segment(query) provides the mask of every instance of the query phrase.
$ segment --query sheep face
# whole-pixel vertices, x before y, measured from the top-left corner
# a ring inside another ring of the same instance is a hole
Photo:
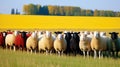
[[[61,40],[63,39],[63,35],[62,34],[58,34],[58,39]]]
[[[16,36],[20,33],[16,30],[14,32],[15,37]]]
[[[37,35],[34,31],[31,36],[34,38],[38,37],[37,36]]]
[[[106,32],[100,32],[100,36],[106,36]]]
[[[86,35],[91,33],[89,31],[85,31],[84,34],[86,34]]]
[[[38,36],[42,35],[42,32],[40,30],[37,34]]]
[[[51,35],[51,32],[47,31],[46,32],[46,36],[48,39]]]
[[[82,34],[81,35],[80,39],[81,41],[85,41],[85,40],[87,36],[88,35]]]
[[[116,40],[118,38],[118,34],[120,33],[113,32],[108,34],[112,34],[111,35],[112,40]]]
[[[95,31],[94,33],[94,37],[97,38],[101,37],[100,36],[99,32]]]
[[[7,34],[6,32],[3,32],[3,33],[4,38]]]

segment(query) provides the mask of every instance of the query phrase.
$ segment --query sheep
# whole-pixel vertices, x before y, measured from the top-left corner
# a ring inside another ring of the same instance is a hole
[[[37,34],[34,32],[32,32],[31,36],[27,38],[26,43],[27,53],[29,49],[30,51],[31,49],[31,53],[32,53],[34,49],[35,53],[36,53],[37,45]]]
[[[27,37],[26,34],[26,32],[24,31],[20,32],[19,32],[17,36],[15,38],[15,43],[14,41],[15,47],[20,48],[23,50],[25,47],[26,49],[26,44],[25,46]]]
[[[14,46],[14,50],[15,52],[14,40],[15,42],[15,37],[18,33],[18,31],[14,31],[14,33],[7,34],[5,38],[6,49],[9,45],[10,47],[10,51],[12,46],[13,48]]]
[[[89,52],[91,51],[91,40],[92,38],[87,36],[87,34],[83,33],[82,33],[80,37],[79,47],[82,52],[83,50],[84,59],[85,57],[85,53],[87,50],[87,56],[89,56]]]
[[[107,49],[107,47],[106,40],[102,37],[101,37],[99,32],[95,31],[92,38],[91,43],[91,47],[94,52],[94,58],[96,58],[97,54],[98,50],[99,52],[99,59],[100,59],[102,52]]]
[[[54,42],[54,48],[58,53],[60,57],[61,53],[64,54],[62,53],[66,50],[67,44],[66,40],[64,39],[62,34],[58,34],[58,35]]]
[[[38,50],[41,51],[41,50],[46,51],[46,56],[50,51],[50,54],[53,48],[53,42],[54,40],[52,36],[51,32],[47,31],[46,32],[43,36],[38,42]]]
[[[67,42],[67,47],[65,51],[66,53],[66,56],[68,52],[70,57],[70,45],[71,33],[66,31],[64,31],[64,35],[65,33],[64,38],[65,38]]]
[[[111,36],[112,48],[112,52],[114,57],[118,57],[118,53],[120,50],[120,38],[118,36],[119,33],[115,32],[111,32],[109,33]],[[116,52],[116,54],[113,53]]]
[[[5,46],[5,38],[7,34],[7,32],[5,31],[3,31],[4,43]]]
[[[120,46],[119,45],[118,46],[119,43],[119,37],[118,39],[114,38],[118,36],[115,35],[118,33],[113,32],[108,34],[111,34],[111,38],[107,37],[105,32],[101,32],[101,37],[105,38],[103,39],[107,41],[107,48],[108,54],[107,55],[109,56],[114,56],[114,51],[116,51],[116,45],[118,45],[117,47],[119,51]],[[116,44],[115,43],[114,39],[115,40],[118,40],[118,43],[118,44]],[[111,51],[113,54],[111,55]],[[117,57],[117,52],[116,55]],[[112,40],[112,39],[113,39],[113,40]]]
[[[80,38],[79,40],[79,34],[78,36],[79,32],[74,32],[71,34],[72,36],[70,40],[70,47],[71,51],[74,53],[75,57],[76,55],[80,50],[79,49],[79,42]]]
[[[5,35],[4,37],[3,32],[0,32],[0,47],[1,45],[4,49],[5,39]]]
[[[107,56],[111,55],[110,54],[110,52],[112,47],[111,43],[112,45],[111,40],[107,35],[106,37],[106,32],[100,32],[100,35],[104,41],[105,44],[106,42],[106,51],[104,52],[107,52]]]
[[[21,34],[22,37],[24,41],[24,48],[26,48],[26,44],[27,36],[27,32],[26,31],[22,31]]]

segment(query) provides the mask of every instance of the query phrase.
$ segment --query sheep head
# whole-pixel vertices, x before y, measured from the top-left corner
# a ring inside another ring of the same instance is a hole
[[[58,34],[58,36],[57,36],[59,40],[62,40],[63,39],[63,35],[62,34]]]
[[[87,36],[86,34],[81,34],[80,39],[81,41],[85,41]]]
[[[46,32],[46,37],[49,38],[51,37],[51,32],[47,31]]]
[[[38,35],[34,32],[30,35],[34,38],[38,37],[36,36]]]
[[[100,37],[100,33],[97,31],[95,31],[93,35],[94,35],[95,38],[99,38]]]

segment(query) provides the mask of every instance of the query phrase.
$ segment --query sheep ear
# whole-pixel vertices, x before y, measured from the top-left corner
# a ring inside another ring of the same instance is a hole
[[[78,35],[80,32],[77,32]]]
[[[64,34],[66,34],[65,32]]]
[[[59,34],[62,34],[62,31],[60,31]]]
[[[53,32],[56,34],[57,34],[57,32]]]
[[[81,36],[80,32],[78,35],[79,36]]]
[[[70,33],[73,34],[73,33],[74,32]]]

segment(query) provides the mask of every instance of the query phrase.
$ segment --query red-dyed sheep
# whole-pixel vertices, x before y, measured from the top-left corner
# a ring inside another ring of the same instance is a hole
[[[23,50],[25,43],[23,42],[25,42],[23,37],[22,36],[20,32],[15,38],[15,42],[14,43],[17,48],[22,48],[22,50]]]

